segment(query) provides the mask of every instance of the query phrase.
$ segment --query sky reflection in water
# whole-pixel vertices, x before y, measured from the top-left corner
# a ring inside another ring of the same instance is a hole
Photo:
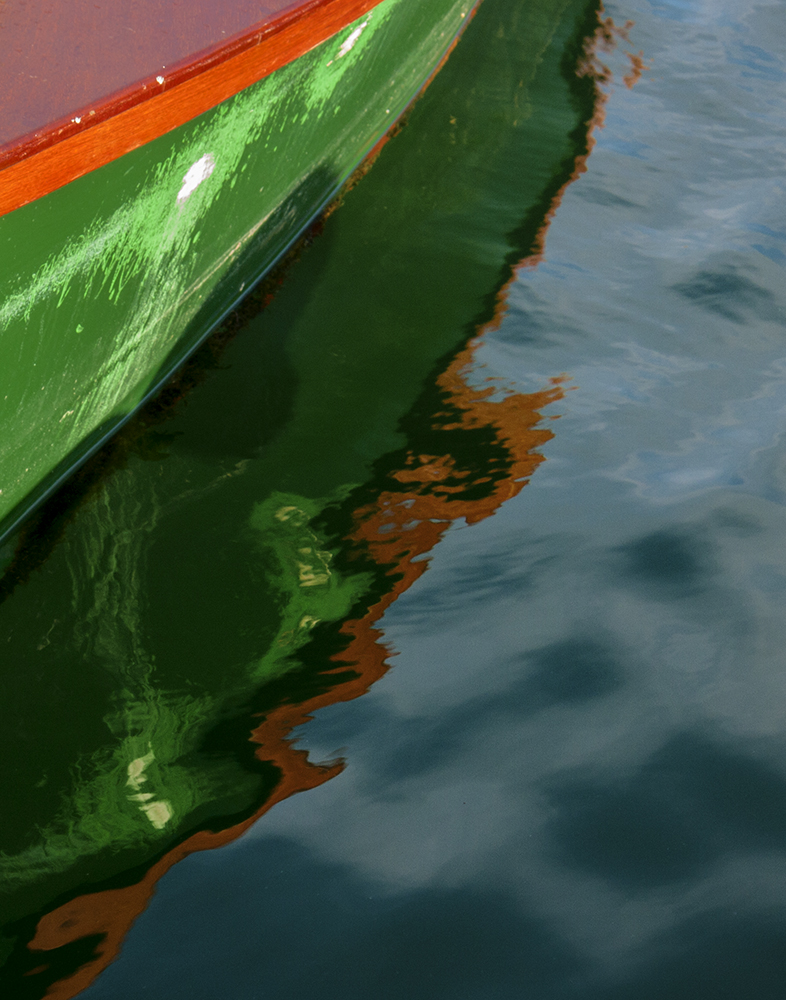
[[[609,6],[616,20],[636,19],[633,39],[652,67],[631,93],[615,87],[588,171],[567,193],[550,230],[545,263],[519,274],[504,321],[478,352],[489,371],[533,389],[556,372],[569,371],[577,388],[552,408],[563,414],[531,485],[489,521],[451,532],[435,552],[427,574],[385,614],[385,639],[397,652],[394,670],[360,703],[325,710],[302,736],[315,758],[346,746],[347,773],[305,797],[290,800],[223,856],[193,858],[164,885],[154,913],[131,939],[126,968],[136,967],[149,934],[170,926],[202,878],[218,905],[230,905],[219,881],[260,865],[256,888],[242,897],[275,959],[264,963],[268,995],[485,997],[782,997],[785,982],[786,778],[784,755],[786,595],[783,428],[786,417],[784,154],[786,150],[786,23],[783,3],[640,3]],[[206,971],[189,939],[202,920],[195,916],[168,938],[180,955]],[[235,968],[249,958],[250,943],[240,940],[221,974],[237,975],[237,996],[259,996]],[[292,897],[307,901],[308,919],[291,912]],[[267,913],[289,913],[280,926]],[[202,922],[200,942],[215,933]]]
[[[98,1000],[132,996],[208,998],[306,997],[589,998],[605,1000],[783,998],[786,969],[786,767],[784,760],[786,585],[783,428],[786,421],[786,230],[783,165],[786,148],[786,25],[783,2],[629,2],[607,6],[617,23],[635,19],[631,39],[650,67],[632,91],[614,83],[587,172],[567,190],[548,235],[545,261],[517,273],[500,326],[487,329],[475,362],[522,393],[535,393],[564,371],[574,388],[544,411],[560,417],[529,485],[482,523],[454,525],[431,555],[427,571],[387,609],[381,624],[394,666],[361,700],[322,709],[300,736],[313,761],[346,758],[344,774],[278,805],[244,837],[219,851],[192,855],[166,875],[116,963],[83,995]]]

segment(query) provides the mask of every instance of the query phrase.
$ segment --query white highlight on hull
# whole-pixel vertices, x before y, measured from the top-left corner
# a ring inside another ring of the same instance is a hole
[[[212,154],[208,153],[204,155],[192,165],[183,177],[183,184],[177,196],[177,202],[180,204],[184,203],[197,188],[201,184],[211,176],[216,166],[215,160]]]
[[[367,19],[353,31],[343,43],[338,53],[338,58],[342,58],[349,53],[358,41],[369,22]]]

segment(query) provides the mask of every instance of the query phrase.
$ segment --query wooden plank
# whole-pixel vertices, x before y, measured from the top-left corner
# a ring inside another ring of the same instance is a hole
[[[376,6],[381,0],[304,0],[231,40],[181,62],[170,72],[146,79],[74,115],[0,149],[0,215],[8,213],[123,155],[194,118],[307,52]]]

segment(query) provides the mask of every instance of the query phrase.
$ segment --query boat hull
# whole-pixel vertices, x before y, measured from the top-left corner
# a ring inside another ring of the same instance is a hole
[[[0,219],[0,412],[0,539],[6,536],[149,397],[283,254],[322,210],[415,97],[461,31],[474,4],[468,0],[431,0],[427,6],[407,0],[386,0],[326,42],[181,127]]]

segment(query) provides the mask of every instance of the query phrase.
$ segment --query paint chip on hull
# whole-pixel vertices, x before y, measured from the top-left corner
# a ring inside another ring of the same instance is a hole
[[[341,58],[348,54],[356,44],[369,22],[370,21],[366,20],[352,32],[342,45],[338,54],[338,58]]]
[[[192,165],[184,176],[182,186],[177,197],[177,202],[181,204],[185,202],[201,183],[210,177],[214,170],[216,165],[213,155],[209,153],[203,156]]]

